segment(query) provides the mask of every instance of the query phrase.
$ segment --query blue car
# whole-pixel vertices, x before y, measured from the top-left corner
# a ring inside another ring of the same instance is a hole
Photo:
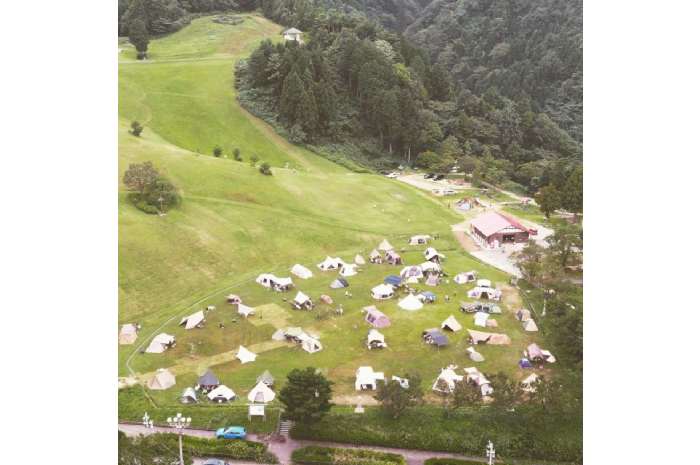
[[[219,428],[216,432],[216,439],[245,439],[246,435],[246,431],[244,427],[238,426],[232,426],[224,428]]]

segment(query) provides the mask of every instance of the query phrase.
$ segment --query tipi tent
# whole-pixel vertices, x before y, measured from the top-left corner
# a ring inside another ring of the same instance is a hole
[[[386,252],[394,249],[394,248],[386,239],[382,239],[384,240],[379,244],[380,245],[376,248],[380,251]]]
[[[444,255],[439,253],[435,248],[431,247],[428,247],[424,252],[424,256],[426,261],[438,262],[439,263],[441,259],[443,259],[446,257]]]
[[[340,274],[340,275],[344,277],[348,277],[353,276],[357,274],[357,265],[355,264],[345,264],[341,267]]]
[[[147,387],[152,390],[164,390],[168,389],[176,384],[175,376],[168,370],[163,368],[157,370],[156,374],[147,383]]]
[[[205,391],[209,391],[219,386],[220,384],[219,380],[214,374],[211,370],[207,370],[198,380],[198,386]]]
[[[400,300],[398,304],[402,309],[410,311],[415,311],[420,310],[423,306],[422,300],[413,294],[408,294],[404,299]]]
[[[377,381],[385,379],[383,372],[374,372],[373,368],[368,366],[360,366],[356,372],[356,376],[355,387],[357,391],[366,390],[377,390]]]
[[[136,341],[137,337],[137,329],[136,325],[132,324],[125,324],[120,328],[119,339],[119,345],[131,345]]]
[[[197,402],[197,398],[196,391],[191,387],[187,387],[183,392],[180,398],[180,402],[183,404],[190,404],[195,403]]]
[[[205,321],[204,312],[201,310],[182,319],[179,324],[180,326],[185,325],[185,329],[189,330],[197,327],[201,327]]]
[[[380,348],[385,348],[389,345],[386,344],[384,335],[377,330],[373,328],[369,331],[367,338],[367,346],[369,350]]]
[[[274,385],[274,378],[270,372],[268,371],[270,370],[265,370],[256,380],[257,383],[263,382],[265,384],[269,387]]]
[[[381,284],[371,289],[371,294],[374,299],[380,300],[391,299],[394,295],[394,289],[392,286],[385,284]]]
[[[311,271],[307,268],[300,264],[295,264],[291,269],[291,273],[298,277],[302,279],[308,279],[312,277],[313,275]]]
[[[256,403],[266,403],[270,402],[275,399],[275,394],[264,382],[260,381],[256,385],[248,394],[248,401]]]
[[[243,364],[249,363],[255,361],[257,355],[246,348],[244,346],[240,345],[236,356],[241,362]]]
[[[354,263],[358,265],[362,265],[366,264],[366,262],[364,258],[361,255],[357,254],[354,259]]]
[[[366,313],[365,317],[365,321],[369,323],[376,328],[382,328],[390,326],[391,322],[389,318],[375,307],[374,305],[363,308]]]
[[[461,330],[462,328],[461,324],[457,321],[453,315],[450,315],[447,319],[442,322],[441,327],[444,329],[449,330],[455,332]]]
[[[256,314],[254,308],[247,306],[243,304],[238,304],[238,313],[243,316],[247,318],[248,316]]]
[[[415,235],[410,237],[409,242],[410,245],[420,245],[427,244],[431,238],[431,236],[427,235]]]
[[[329,286],[333,289],[345,288],[349,286],[349,285],[348,281],[341,277],[334,280]]]
[[[523,329],[528,332],[536,332],[538,331],[538,327],[533,319],[529,319],[522,322],[523,326]]]
[[[325,260],[316,266],[323,271],[333,270],[341,268],[344,264],[343,260],[337,257],[333,258],[328,255]]]
[[[435,381],[432,387],[433,391],[441,392],[447,394],[452,393],[455,387],[455,383],[463,380],[463,376],[456,373],[455,370],[457,367],[455,365],[451,365],[446,368],[442,369],[439,375]],[[441,383],[440,381],[444,381]]]
[[[472,347],[468,347],[466,351],[467,351],[468,354],[470,359],[475,362],[482,362],[485,360],[482,354],[478,352]]]
[[[233,390],[224,385],[220,385],[207,394],[207,396],[212,402],[221,403],[227,402],[232,400],[235,398],[235,394]]]
[[[150,344],[146,350],[146,353],[161,353],[175,344],[175,337],[171,335],[164,333],[160,333],[152,340]]]

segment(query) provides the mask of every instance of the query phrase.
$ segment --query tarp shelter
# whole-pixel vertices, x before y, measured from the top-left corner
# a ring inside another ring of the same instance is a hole
[[[185,325],[185,329],[189,330],[197,327],[201,327],[205,320],[204,313],[201,309],[200,311],[186,317],[182,318],[179,324],[180,326]]]
[[[240,345],[236,356],[241,362],[243,364],[249,363],[255,361],[257,355],[246,348],[244,346]]]
[[[343,260],[337,257],[333,257],[327,256],[325,260],[316,266],[323,271],[333,270],[341,268],[344,264]]]
[[[366,390],[377,390],[377,381],[385,379],[383,372],[374,372],[373,368],[368,366],[362,366],[357,369],[356,373],[355,388],[357,391]]]
[[[530,332],[537,332],[538,328],[534,320],[533,319],[529,319],[522,322],[523,328],[525,331]]]
[[[393,286],[400,286],[401,282],[401,277],[394,275],[388,275],[384,280],[384,284],[387,284]]]
[[[437,298],[436,294],[432,292],[428,291],[424,291],[420,293],[424,298],[424,302],[431,303],[432,303],[436,302]]]
[[[386,348],[387,346],[384,335],[377,330],[373,328],[369,331],[367,338],[367,345],[368,349]]]
[[[319,297],[319,300],[326,304],[330,305],[333,304],[333,299],[329,296],[324,294]]]
[[[482,327],[486,327],[487,322],[489,317],[489,313],[480,312],[478,312],[474,314],[474,324],[477,326]]]
[[[319,340],[305,333],[303,333],[299,338],[301,341],[301,345],[302,349],[309,353],[315,353],[323,349],[323,347]]]
[[[410,294],[398,302],[399,307],[405,310],[411,311],[415,311],[419,310],[424,306],[420,298],[413,294]]]
[[[470,360],[474,361],[475,362],[482,362],[485,360],[482,354],[478,352],[472,347],[468,347],[467,350],[466,350],[469,356]]]
[[[394,289],[392,286],[385,284],[381,284],[371,289],[371,295],[374,299],[381,300],[390,299],[394,294]]]
[[[136,325],[132,324],[123,324],[120,330],[119,337],[119,345],[131,345],[136,341],[137,337],[137,329]]]
[[[208,393],[207,396],[212,402],[221,403],[227,402],[232,400],[235,398],[235,394],[233,390],[224,385],[220,385]]]
[[[501,291],[490,287],[480,287],[478,286],[468,291],[468,295],[470,298],[479,299],[500,300],[501,296]]]
[[[383,240],[379,245],[377,248],[379,251],[383,251],[386,252],[394,249],[394,247],[385,239],[383,239]]]
[[[247,318],[248,316],[256,314],[254,308],[247,306],[243,304],[238,304],[238,314],[239,314]]]
[[[248,394],[248,401],[256,403],[266,403],[270,402],[275,399],[275,394],[264,382],[260,381],[256,385]]]
[[[152,390],[164,390],[168,389],[176,384],[175,376],[168,370],[162,368],[157,370],[156,374],[147,383],[147,387]]]
[[[434,345],[438,347],[442,347],[448,345],[449,341],[446,335],[436,328],[431,328],[423,331],[422,335],[425,342],[429,344]]]
[[[300,264],[295,264],[291,269],[291,273],[298,277],[302,279],[308,279],[312,277],[313,276],[312,271]]]
[[[293,301],[293,305],[298,309],[309,309],[313,308],[313,303],[309,296],[300,291],[299,290]]]
[[[505,334],[484,332],[468,329],[469,336],[469,340],[471,344],[475,344],[484,343],[491,345],[507,345],[511,343],[510,338]]]
[[[415,235],[410,237],[409,242],[410,245],[420,245],[427,244],[431,238],[431,236],[427,235]]]
[[[457,321],[453,315],[451,315],[441,323],[441,328],[455,332],[461,330],[462,328],[461,324]]]
[[[441,259],[443,259],[446,257],[444,255],[439,253],[435,248],[431,247],[428,247],[424,252],[424,254],[425,260],[439,263]]]
[[[456,275],[453,279],[455,283],[460,284],[464,284],[475,281],[476,279],[476,272],[474,271],[470,271],[468,272],[462,272]]]
[[[345,264],[341,267],[340,274],[340,275],[344,277],[348,277],[353,276],[357,274],[357,265],[355,264]]]
[[[341,277],[334,280],[330,285],[331,288],[335,289],[348,287],[349,285],[348,281]]]
[[[261,382],[267,385],[268,387],[274,385],[274,378],[271,373],[267,370],[265,370],[261,375],[257,377],[256,382],[259,383]]]
[[[392,265],[398,265],[402,264],[402,260],[400,255],[394,251],[392,250],[388,250],[385,255],[386,262]]]
[[[366,314],[364,320],[376,328],[382,328],[390,326],[391,322],[389,318],[374,306],[363,307],[363,310]]]
[[[462,381],[464,377],[462,375],[458,375],[455,371],[456,367],[455,365],[451,365],[446,368],[443,368],[434,383],[432,387],[433,391],[441,392],[447,394],[452,393],[455,387],[455,383]],[[442,379],[443,383],[440,382]]]
[[[537,391],[535,386],[539,378],[539,376],[535,373],[533,373],[528,376],[521,382],[521,386],[523,391],[531,393]]]
[[[366,262],[364,258],[361,255],[357,254],[356,255],[354,258],[354,263],[358,265],[362,265],[366,264]]]
[[[165,333],[161,333],[155,336],[146,350],[146,353],[161,353],[175,344],[175,337],[171,335]]]
[[[492,284],[490,280],[486,279],[478,279],[476,283],[477,286],[480,287],[492,287]]]
[[[516,312],[516,318],[520,321],[525,321],[531,319],[531,313],[529,310],[525,309],[521,309]]]
[[[369,255],[369,259],[370,263],[376,264],[380,264],[383,262],[383,258],[380,252],[375,249],[371,251]]]
[[[231,304],[237,304],[242,303],[242,299],[237,295],[233,294],[229,294],[227,297],[227,302]]]
[[[191,387],[187,387],[183,392],[180,398],[180,402],[183,404],[190,404],[195,403],[197,402],[197,398],[196,391]]]
[[[198,382],[198,386],[205,391],[209,391],[219,386],[220,384],[219,379],[214,374],[211,370],[207,370],[203,375],[199,377]]]

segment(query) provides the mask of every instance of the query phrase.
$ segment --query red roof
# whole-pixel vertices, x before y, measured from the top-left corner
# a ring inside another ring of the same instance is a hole
[[[490,211],[479,216],[473,220],[472,219],[471,225],[487,237],[488,237],[506,228],[515,228],[524,232],[528,232],[528,230],[515,219],[494,211]]]

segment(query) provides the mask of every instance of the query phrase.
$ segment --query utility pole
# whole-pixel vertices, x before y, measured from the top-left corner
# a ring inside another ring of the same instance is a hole
[[[191,417],[183,417],[181,413],[177,413],[176,417],[168,417],[167,422],[170,427],[175,428],[178,433],[179,443],[179,447],[180,465],[185,465],[184,462],[183,454],[182,439],[183,429],[189,427],[191,423]]]

